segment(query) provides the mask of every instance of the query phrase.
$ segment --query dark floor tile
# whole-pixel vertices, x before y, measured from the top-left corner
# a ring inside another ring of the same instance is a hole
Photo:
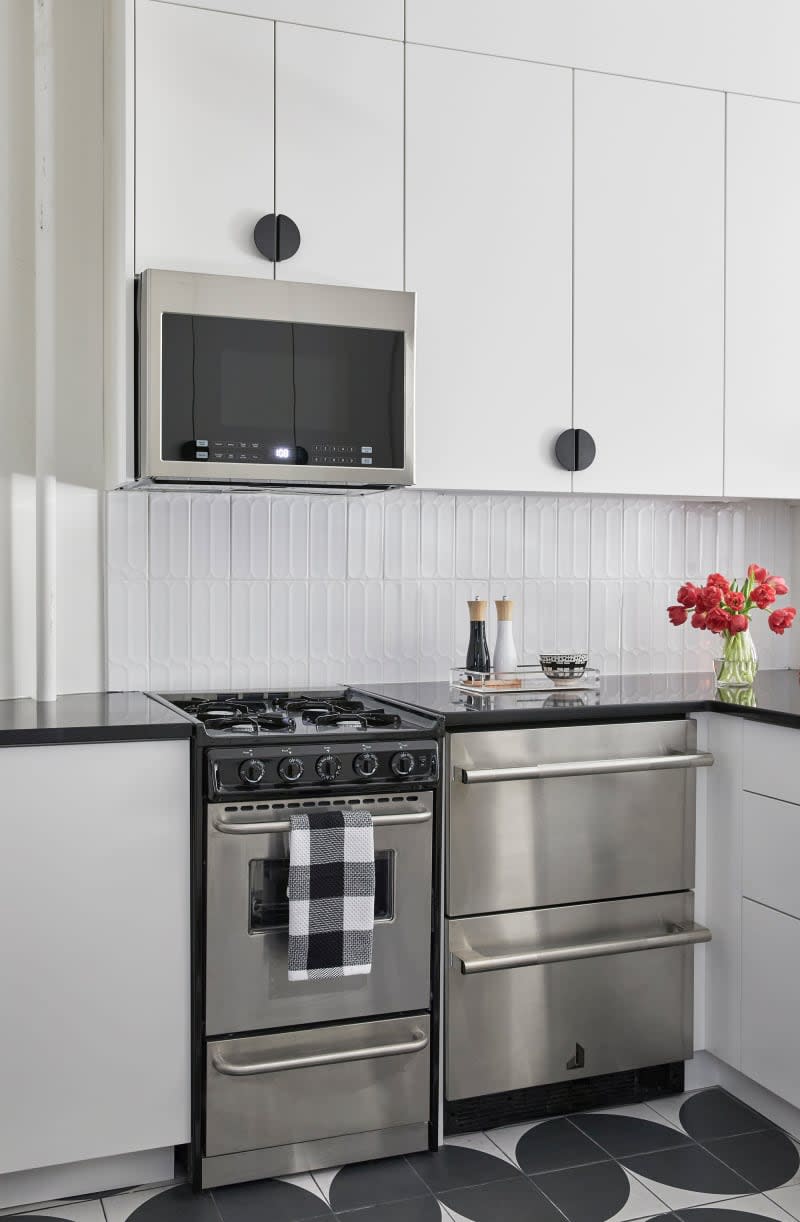
[[[197,1193],[193,1192],[188,1184],[182,1184],[155,1195],[134,1208],[126,1220],[134,1219],[138,1222],[220,1222],[210,1192]]]
[[[449,1190],[511,1178],[522,1178],[521,1173],[512,1165],[501,1158],[476,1150],[456,1145],[443,1145],[438,1151],[407,1156],[408,1163],[434,1193],[438,1195]]]
[[[679,1131],[656,1121],[612,1113],[582,1113],[571,1117],[572,1123],[596,1142],[605,1151],[613,1157],[632,1155],[689,1144],[691,1139]]]
[[[437,1200],[431,1195],[372,1206],[354,1213],[342,1213],[335,1216],[341,1222],[449,1222],[449,1219],[445,1220],[442,1210]],[[272,1222],[266,1218],[263,1222]]]
[[[308,1219],[331,1217],[331,1212],[325,1202],[312,1192],[293,1184],[274,1179],[214,1189],[213,1197],[223,1222],[279,1222],[304,1222]],[[166,1218],[156,1222],[169,1222]]]
[[[784,1134],[776,1129],[746,1134],[703,1143],[706,1149],[733,1169],[762,1192],[782,1186],[794,1178],[800,1166],[800,1156],[794,1143]]]
[[[535,1125],[518,1140],[515,1153],[522,1170],[527,1174],[561,1169],[606,1160],[606,1154],[588,1137],[567,1120],[560,1118]]]
[[[535,1176],[534,1183],[571,1222],[603,1222],[623,1209],[630,1195],[630,1183],[624,1170],[615,1162],[609,1161]]]
[[[439,1194],[444,1206],[472,1222],[563,1222],[563,1218],[554,1207],[532,1183],[521,1176],[514,1180],[498,1181]]]
[[[679,1115],[680,1123],[693,1138],[700,1142],[754,1131],[776,1128],[766,1118],[720,1088],[713,1088],[693,1094],[682,1105]]]
[[[336,1213],[430,1194],[429,1189],[401,1156],[346,1166],[339,1171],[332,1182],[329,1196],[331,1207]]]
[[[734,1196],[749,1194],[751,1186],[731,1169],[720,1162],[697,1144],[622,1159],[624,1166],[652,1181],[686,1190]]]
[[[690,1209],[675,1210],[680,1222],[772,1222],[772,1214],[759,1214],[756,1209],[749,1211],[726,1209],[722,1206],[703,1206]],[[648,1222],[655,1222],[655,1220],[648,1220]]]

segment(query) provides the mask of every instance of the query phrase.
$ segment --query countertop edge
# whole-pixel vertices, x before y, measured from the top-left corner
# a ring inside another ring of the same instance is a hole
[[[168,741],[191,741],[194,727],[188,722],[185,727],[178,724],[172,725],[97,727],[34,727],[0,731],[0,747],[57,745],[64,744],[97,744],[113,742]]]

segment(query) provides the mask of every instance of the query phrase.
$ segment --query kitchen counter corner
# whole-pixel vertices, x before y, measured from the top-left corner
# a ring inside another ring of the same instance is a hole
[[[0,746],[47,745],[52,744],[187,739],[192,735],[193,723],[184,716],[142,692],[94,692],[59,696],[54,702],[40,702],[33,699],[14,699],[0,700]]]

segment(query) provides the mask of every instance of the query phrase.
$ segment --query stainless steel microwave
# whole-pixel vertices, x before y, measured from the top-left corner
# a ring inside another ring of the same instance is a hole
[[[147,269],[138,285],[139,360],[137,476],[162,481],[377,486],[412,484],[415,299],[411,293]]]

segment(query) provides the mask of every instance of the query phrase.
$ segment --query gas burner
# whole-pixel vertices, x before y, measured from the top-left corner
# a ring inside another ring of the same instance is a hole
[[[315,725],[320,717],[333,714],[360,713],[365,709],[363,702],[357,701],[342,697],[312,696],[279,696],[272,699],[273,707],[291,713],[300,713],[304,722]]]
[[[257,733],[261,731],[293,731],[297,725],[295,719],[280,711],[271,710],[263,700],[240,699],[231,698],[214,701],[201,701],[186,706],[186,711],[193,715],[211,731],[240,730],[246,733]]]

